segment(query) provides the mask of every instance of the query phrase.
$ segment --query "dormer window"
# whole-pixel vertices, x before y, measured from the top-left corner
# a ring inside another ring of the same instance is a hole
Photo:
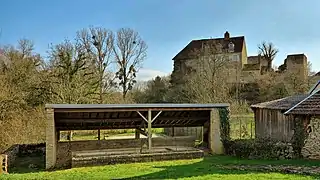
[[[235,46],[231,41],[228,45],[228,51],[230,52],[234,52],[234,46]]]

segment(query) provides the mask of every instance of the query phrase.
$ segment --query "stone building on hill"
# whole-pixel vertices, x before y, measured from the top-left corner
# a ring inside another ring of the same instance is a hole
[[[192,72],[197,71],[198,63],[197,59],[209,55],[203,53],[205,47],[211,47],[213,44],[215,48],[214,52],[209,52],[217,57],[221,57],[225,58],[232,64],[232,68],[229,68],[230,71],[231,83],[248,83],[252,82],[261,75],[267,70],[268,62],[263,56],[247,56],[247,50],[246,46],[245,37],[241,36],[231,37],[229,32],[225,32],[224,37],[222,38],[213,38],[207,39],[193,40],[184,48],[173,58],[174,64],[172,75],[172,83],[178,83],[186,75]],[[300,76],[304,78],[308,78],[308,70],[307,57],[303,54],[292,54],[288,55],[283,65],[278,68],[282,71],[278,71],[281,72],[288,71],[293,72],[299,72]]]

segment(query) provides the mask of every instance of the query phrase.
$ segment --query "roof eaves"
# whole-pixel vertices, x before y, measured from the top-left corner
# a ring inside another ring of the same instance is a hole
[[[320,86],[320,79],[311,89],[311,90],[307,93],[312,94],[313,91],[319,86]]]
[[[176,60],[179,55],[186,49],[187,49],[188,46],[196,40],[193,40],[191,41],[181,50],[172,58],[172,60]]]
[[[306,98],[299,102],[284,113],[284,115],[288,115],[290,112],[291,111],[293,110],[302,103],[307,100],[315,94],[319,92],[320,92],[320,89],[317,90],[306,97]]]

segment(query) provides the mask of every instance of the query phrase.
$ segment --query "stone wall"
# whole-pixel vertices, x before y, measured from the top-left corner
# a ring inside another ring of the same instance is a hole
[[[3,155],[7,155],[8,163],[8,168],[12,167],[17,157],[21,156],[25,156],[36,153],[43,154],[45,154],[45,143],[42,143],[38,144],[17,144],[13,145],[2,153]]]
[[[315,159],[320,159],[320,118],[316,119],[317,118],[313,118],[310,123],[311,131],[311,132],[306,140],[306,142],[304,147],[302,150],[302,154],[304,158]]]
[[[19,153],[19,146],[20,145],[17,144],[13,145],[1,154],[7,155],[7,156],[8,167],[12,167],[11,166],[14,162],[17,157],[18,157]]]
[[[81,141],[61,142],[57,143],[57,154],[56,167],[67,167],[71,166],[72,154],[71,156],[72,151],[90,150],[105,149],[131,148],[140,148],[143,140],[144,142],[147,139],[143,138],[141,139],[124,139],[104,140],[98,141],[94,140],[90,141]],[[156,147],[159,146],[177,146],[194,147],[196,138],[189,136],[185,136],[183,137],[158,137],[152,139],[152,146]]]
[[[169,128],[164,128],[165,134],[169,136],[194,136],[197,140],[201,140],[203,135],[203,132],[202,127],[173,127]]]
[[[204,152],[199,150],[196,150],[192,151],[176,152],[160,153],[142,154],[122,155],[112,156],[90,157],[74,159],[72,161],[72,167],[81,167],[85,166],[102,165],[119,163],[136,162],[145,162],[165,160],[171,160],[188,159],[192,159],[201,158],[204,156]]]

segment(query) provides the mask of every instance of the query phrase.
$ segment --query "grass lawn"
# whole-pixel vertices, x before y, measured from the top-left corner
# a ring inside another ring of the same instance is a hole
[[[239,179],[243,180],[250,179],[295,179],[299,180],[316,179],[320,177],[300,175],[286,174],[275,172],[264,172],[246,169],[240,170],[228,169],[227,167],[244,165],[253,166],[265,166],[270,165],[274,166],[281,165],[291,165],[296,167],[309,166],[320,166],[320,161],[288,160],[275,161],[249,160],[240,160],[234,157],[220,156],[211,156],[203,159],[185,160],[155,162],[128,164],[123,164],[94,167],[76,168],[51,172],[41,172],[25,173],[19,174],[19,168],[15,169],[16,173],[12,173],[8,175],[4,175],[0,176],[0,179],[138,179],[207,179]]]

